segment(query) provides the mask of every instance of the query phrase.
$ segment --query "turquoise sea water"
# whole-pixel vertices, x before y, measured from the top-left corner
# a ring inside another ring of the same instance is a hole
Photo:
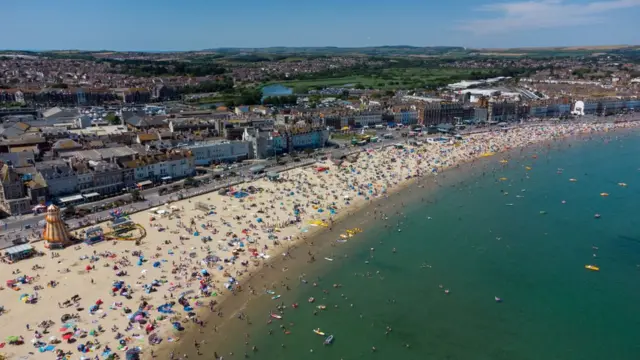
[[[309,284],[296,285],[276,302],[265,294],[263,309],[248,312],[252,320],[249,343],[258,347],[257,353],[245,346],[243,338],[227,343],[220,353],[236,352],[233,358],[242,358],[244,351],[253,359],[492,359],[640,359],[639,327],[640,323],[640,184],[640,135],[629,135],[624,137],[558,144],[513,154],[508,164],[500,168],[498,155],[490,160],[496,171],[476,169],[475,175],[461,177],[464,181],[442,187],[430,195],[421,194],[422,189],[414,188],[400,216],[388,210],[389,220],[377,222],[347,244],[335,247],[334,262],[322,260],[322,270],[306,274]],[[286,304],[299,303],[299,309],[286,308],[283,319],[267,325],[268,312],[281,301]],[[323,337],[311,332],[315,327],[335,336],[335,343],[323,347]],[[601,272],[585,270],[586,263],[600,266]],[[312,314],[317,304],[326,304],[327,310]],[[282,324],[292,333],[286,336],[278,326]],[[306,302],[311,295],[317,299],[313,305]],[[342,284],[341,288],[333,288],[331,284]],[[387,325],[392,331],[385,335]]]

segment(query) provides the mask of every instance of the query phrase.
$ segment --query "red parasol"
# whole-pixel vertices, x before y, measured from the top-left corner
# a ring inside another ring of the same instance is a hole
[[[71,339],[73,337],[73,333],[72,332],[68,332],[62,335],[62,339],[67,340]]]

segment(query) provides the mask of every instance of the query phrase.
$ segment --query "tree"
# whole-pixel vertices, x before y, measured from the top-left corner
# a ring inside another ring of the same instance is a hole
[[[121,125],[122,123],[122,122],[119,116],[118,116],[113,113],[109,113],[104,119],[110,123],[110,125]]]
[[[134,202],[140,201],[144,200],[144,197],[138,189],[135,189],[131,191],[131,200]]]
[[[357,83],[359,84],[356,84],[354,88],[359,90],[363,90],[365,89],[364,85],[360,84],[362,83]]]
[[[67,205],[69,206],[65,207],[64,212],[65,216],[71,216],[75,215],[76,211],[76,209],[74,205]]]

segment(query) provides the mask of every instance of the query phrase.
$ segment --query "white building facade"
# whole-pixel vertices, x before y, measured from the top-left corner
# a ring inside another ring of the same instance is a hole
[[[193,153],[195,166],[207,166],[213,163],[243,160],[250,157],[250,152],[251,143],[248,141],[219,141],[217,142],[200,143],[186,146],[184,147]]]

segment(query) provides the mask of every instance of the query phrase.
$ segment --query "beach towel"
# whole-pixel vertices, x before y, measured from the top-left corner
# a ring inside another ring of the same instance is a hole
[[[49,345],[45,347],[40,347],[39,349],[39,353],[40,352],[54,351],[55,347],[54,345]]]

